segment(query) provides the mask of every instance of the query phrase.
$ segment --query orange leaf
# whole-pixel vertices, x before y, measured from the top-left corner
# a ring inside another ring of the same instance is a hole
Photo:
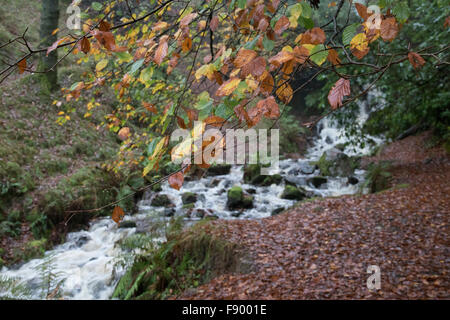
[[[98,28],[100,31],[107,32],[109,31],[111,27],[109,23],[103,20],[100,23]]]
[[[112,216],[112,220],[118,224],[123,220],[125,214],[123,209],[121,207],[117,206],[116,206],[113,211]]]
[[[280,35],[283,32],[289,28],[290,24],[289,20],[286,16],[282,16],[276,23],[274,27],[274,31],[276,35]]]
[[[338,108],[342,105],[342,100],[344,96],[350,95],[350,82],[348,79],[340,78],[335,84],[330,91],[328,95],[328,100],[333,110],[337,109]]]
[[[184,52],[188,52],[192,47],[192,40],[188,37],[187,36],[183,42],[182,47],[182,51]]]
[[[280,112],[279,107],[275,100],[274,96],[269,96],[269,97],[263,100],[261,100],[257,103],[256,107],[260,108],[266,118],[275,119],[280,116]]]
[[[145,108],[150,112],[155,114],[157,113],[157,109],[156,108],[153,104],[145,102],[142,103],[142,104],[144,107]]]
[[[414,69],[419,69],[427,62],[417,53],[413,52],[409,52],[408,54],[408,58],[410,62]]]
[[[293,91],[291,87],[288,83],[285,83],[279,87],[276,91],[277,96],[284,102],[287,104],[288,103],[291,101],[293,95]]]
[[[369,46],[367,49],[363,50],[359,50],[356,48],[351,49],[352,54],[358,59],[361,60],[364,56],[368,54],[370,49],[369,50]]]
[[[278,67],[283,63],[288,61],[294,58],[294,54],[290,52],[285,51],[281,51],[274,56],[270,58],[269,58],[268,62],[276,67]]]
[[[169,185],[173,188],[177,190],[178,190],[181,188],[184,181],[184,176],[182,172],[181,171],[171,175],[168,180]]]
[[[17,64],[19,69],[19,74],[25,73],[23,72],[25,71],[27,67],[27,63],[26,59],[23,59]]]
[[[274,80],[271,74],[267,71],[265,71],[263,75],[262,75],[260,79],[261,83],[260,88],[262,93],[266,95],[267,95],[271,94],[274,88]]]

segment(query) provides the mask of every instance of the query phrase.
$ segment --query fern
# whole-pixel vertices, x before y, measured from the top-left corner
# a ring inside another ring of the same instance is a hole
[[[32,299],[32,295],[30,290],[25,284],[21,284],[17,278],[11,278],[4,276],[0,276],[0,300],[8,300],[15,299],[23,300]]]

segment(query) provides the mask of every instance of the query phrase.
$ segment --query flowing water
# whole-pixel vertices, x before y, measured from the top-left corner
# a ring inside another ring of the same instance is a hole
[[[53,272],[58,273],[65,279],[59,290],[64,299],[109,299],[117,282],[125,270],[115,267],[115,263],[122,253],[119,241],[137,232],[157,216],[164,216],[166,208],[154,208],[150,204],[154,193],[148,192],[138,204],[138,214],[126,216],[124,220],[136,222],[138,228],[120,228],[108,217],[92,221],[88,230],[68,234],[66,242],[47,252],[44,258],[32,260],[16,268],[7,269],[5,266],[0,272],[0,276],[17,279],[31,289],[33,299],[43,298],[41,286],[42,276],[36,269],[45,262],[45,257],[52,262]],[[227,190],[234,185],[240,185],[243,189],[251,192],[254,197],[254,208],[245,211],[237,218],[242,219],[268,218],[273,210],[281,207],[286,208],[294,204],[294,201],[281,199],[280,196],[284,189],[284,184],[259,187],[244,184],[242,166],[233,166],[229,174],[220,176],[204,177],[198,180],[186,182],[179,191],[170,188],[167,183],[163,184],[161,194],[166,194],[174,204],[175,214],[182,214],[181,193],[192,192],[198,195],[195,207],[225,219],[236,219],[237,214],[226,208]],[[355,176],[360,182],[355,185],[348,184],[346,177],[329,178],[327,183],[316,189],[307,183],[308,178],[320,175],[319,171],[310,165],[310,161],[317,161],[324,151],[338,144],[347,142],[343,129],[335,128],[330,120],[324,119],[318,124],[319,131],[315,143],[309,150],[305,159],[289,159],[280,161],[279,168],[275,173],[279,173],[285,178],[296,183],[317,196],[334,196],[356,193],[363,180],[364,171],[356,169]],[[343,151],[349,155],[366,153],[369,149],[355,149],[348,147]],[[358,122],[364,122],[368,115],[361,106]]]

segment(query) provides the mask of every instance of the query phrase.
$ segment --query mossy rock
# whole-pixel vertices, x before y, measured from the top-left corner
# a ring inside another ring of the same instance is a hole
[[[173,205],[171,201],[167,195],[163,194],[157,194],[159,195],[155,195],[151,202],[151,205],[157,207],[164,207],[173,206]]]
[[[277,184],[277,185],[281,183],[283,179],[281,175],[277,174],[271,175],[262,175],[261,170],[262,166],[258,164],[251,164],[244,167],[244,173],[243,178],[245,183],[254,185],[259,186],[269,186],[273,184]]]
[[[231,165],[229,164],[213,164],[207,169],[206,174],[208,176],[212,176],[225,175],[229,174],[231,169]]]
[[[248,209],[253,207],[253,200],[254,200],[252,196],[244,194],[243,189],[239,186],[235,186],[228,190],[227,195],[227,206],[230,210],[239,209]]]
[[[182,199],[182,203],[185,204],[195,203],[197,200],[197,195],[195,193],[189,192],[184,192],[181,197]]]
[[[182,209],[187,210],[195,208],[195,203],[186,203],[188,204],[183,204]]]
[[[280,207],[278,208],[277,208],[273,210],[272,209],[271,216],[279,215],[277,214],[279,214],[285,210],[285,208],[284,207]]]
[[[286,185],[284,190],[281,196],[282,199],[295,200],[299,201],[305,198],[306,196],[306,192],[304,189],[290,185]]]

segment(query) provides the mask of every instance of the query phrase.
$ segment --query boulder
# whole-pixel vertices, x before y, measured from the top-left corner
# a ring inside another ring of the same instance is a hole
[[[208,176],[213,176],[224,175],[229,174],[231,169],[231,165],[229,164],[215,164],[213,165],[212,165],[207,169],[206,174]]]
[[[353,174],[355,169],[358,167],[358,158],[348,156],[340,150],[335,148],[333,148],[324,152],[320,159],[316,163],[319,168],[322,175],[325,176],[349,176]]]
[[[261,165],[257,164],[251,164],[244,167],[244,174],[243,178],[245,183],[254,185],[259,186],[269,186],[273,184],[280,184],[283,180],[281,175],[277,174],[271,175],[261,175]]]
[[[296,186],[301,186],[306,184],[306,178],[302,177],[295,176],[291,175],[289,175],[284,178],[286,184]]]
[[[310,185],[316,188],[320,188],[322,185],[327,183],[328,179],[325,177],[321,176],[318,176],[310,178],[307,181],[309,185]]]
[[[279,215],[277,214],[279,214],[285,210],[285,208],[284,207],[280,207],[278,208],[277,208],[273,210],[272,209],[271,216]]]
[[[300,172],[304,174],[311,174],[315,172],[316,166],[312,164],[304,162],[302,162],[299,164],[300,170]]]
[[[182,203],[185,204],[195,203],[197,200],[197,195],[195,193],[189,192],[184,192],[181,197],[182,199]]]
[[[119,224],[119,228],[136,228],[136,222],[132,221],[123,221]]]
[[[349,178],[348,176],[347,182],[352,185],[355,185],[359,183],[359,181],[356,177],[352,176],[350,176]]]
[[[235,186],[228,190],[227,195],[228,199],[227,200],[227,206],[230,210],[239,209],[245,209],[252,208],[253,206],[253,197],[249,195],[245,195],[241,187],[237,186]]]
[[[163,194],[158,194],[156,195],[155,195],[151,202],[151,205],[157,207],[166,207],[173,206],[172,202],[171,201],[167,195]]]
[[[305,198],[306,197],[306,193],[304,189],[299,187],[297,187],[290,185],[286,185],[284,190],[281,196],[282,199],[295,200],[301,200]]]

